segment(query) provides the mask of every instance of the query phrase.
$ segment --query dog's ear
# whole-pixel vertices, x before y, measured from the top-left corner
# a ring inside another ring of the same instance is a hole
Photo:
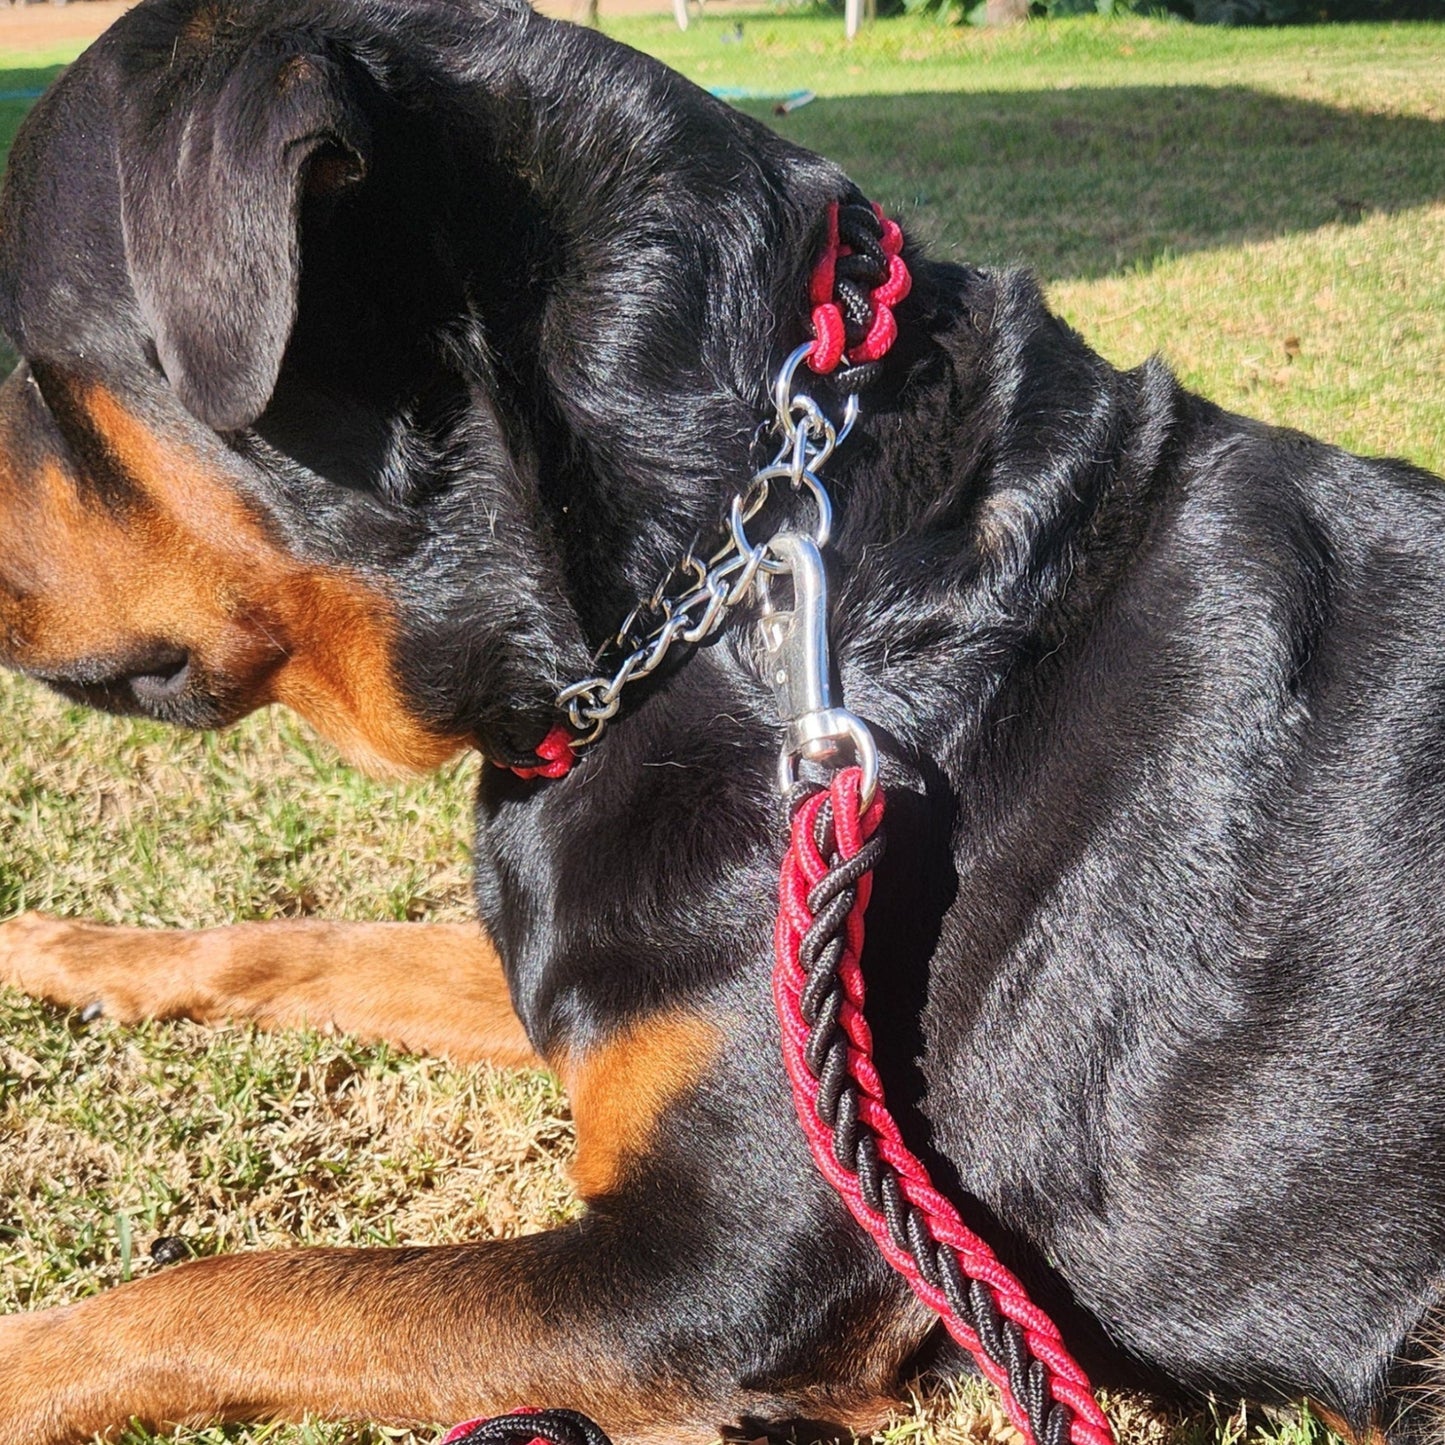
[[[120,156],[124,243],[133,289],[168,380],[192,414],[217,430],[236,430],[253,422],[271,398],[296,315],[300,264],[300,214],[305,196],[342,191],[365,177],[369,150],[368,126],[342,63],[280,43],[254,46],[222,80],[202,84],[194,103],[138,107],[123,120]]]

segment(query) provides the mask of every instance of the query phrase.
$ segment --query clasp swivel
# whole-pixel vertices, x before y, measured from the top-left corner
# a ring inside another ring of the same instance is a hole
[[[794,784],[798,761],[828,762],[837,757],[842,746],[849,745],[862,774],[860,793],[863,808],[870,804],[878,782],[878,754],[868,727],[851,711],[831,704],[830,663],[826,575],[819,547],[812,538],[797,532],[780,532],[766,543],[767,563],[759,574],[762,595],[761,638],[761,672],[774,690],[786,734],[779,764],[779,783],[785,792]],[[791,583],[791,606],[780,606],[775,591],[784,577]]]

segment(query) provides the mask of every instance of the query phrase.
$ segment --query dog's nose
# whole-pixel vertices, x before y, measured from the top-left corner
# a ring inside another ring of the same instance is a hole
[[[112,708],[129,704],[151,707],[175,700],[184,693],[191,680],[191,655],[187,648],[155,641],[118,656],[85,658],[59,668],[27,669],[29,675],[65,694],[93,706]]]

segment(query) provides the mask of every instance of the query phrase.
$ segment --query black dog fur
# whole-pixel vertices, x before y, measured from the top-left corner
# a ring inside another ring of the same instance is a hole
[[[1029,277],[941,264],[909,250],[916,285],[859,428],[834,460],[833,631],[842,694],[883,743],[891,845],[876,885],[866,961],[883,1068],[908,1135],[1104,1381],[1268,1401],[1308,1396],[1355,1428],[1413,1440],[1435,1428],[1413,1401],[1445,1270],[1445,1061],[1439,1020],[1445,940],[1445,495],[1435,477],[1241,419],[1181,390],[1159,363],[1120,374],[1050,313]],[[155,432],[220,435],[231,485],[289,555],[376,578],[397,607],[394,671],[419,718],[501,756],[528,750],[555,719],[552,697],[697,534],[709,531],[756,462],[767,379],[805,331],[807,278],[843,175],[628,49],[505,3],[146,0],[39,103],[17,142],[0,215],[0,315],[50,413],[32,424],[76,459],[94,506],[126,514],[125,469],[64,402],[77,378],[104,382]],[[641,1381],[633,1393],[710,1427],[824,1414],[816,1393],[877,1352],[879,1377],[959,1366],[810,1166],[784,1086],[766,978],[780,827],[773,780],[780,730],[737,623],[630,701],[605,740],[565,781],[537,784],[488,769],[477,804],[477,897],[528,1032],[544,1057],[572,1056],[668,1010],[708,1019],[723,1042],[637,1163],[574,1224],[529,1244],[528,1288]],[[91,700],[212,726],[247,708],[215,670],[159,702],[95,691],[98,663],[48,678]],[[447,1288],[485,1293],[493,1275],[459,1263]],[[587,1379],[552,1403],[598,1404]],[[0,542],[0,578],[26,539]]]

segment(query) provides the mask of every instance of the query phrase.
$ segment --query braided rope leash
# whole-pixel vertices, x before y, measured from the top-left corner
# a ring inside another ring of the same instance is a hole
[[[596,1424],[580,1412],[563,1409],[537,1410],[524,1407],[505,1415],[469,1421],[457,1426],[444,1438],[440,1445],[611,1445],[610,1440]]]
[[[883,850],[881,791],[865,806],[859,767],[839,771],[826,789],[809,790],[792,811],[790,846],[782,864],[775,942],[774,999],[782,1026],[784,1059],[800,1121],[816,1164],[881,1251],[998,1388],[1011,1423],[1034,1445],[1112,1445],[1112,1432],[1084,1373],[1068,1352],[1053,1321],[1031,1303],[1023,1286],[931,1183],[925,1167],[903,1142],[873,1061],[860,960],[873,869]]]
[[[624,684],[652,672],[676,638],[694,644],[720,627],[729,609],[755,591],[762,603],[765,670],[773,676],[787,733],[781,777],[791,799],[790,840],[780,872],[773,989],[796,1110],[816,1165],[878,1247],[1000,1391],[1007,1415],[1029,1445],[1113,1445],[1112,1429],[1052,1321],[1031,1303],[1022,1285],[933,1185],[891,1116],[873,1059],[860,960],[873,870],[883,851],[883,806],[872,739],[859,718],[829,704],[826,581],[819,550],[826,543],[831,506],[816,474],[856,416],[857,391],[874,380],[898,333],[893,309],[910,291],[901,230],[878,209],[855,195],[829,209],[827,240],[810,287],[814,339],[788,359],[775,394],[785,449],[733,504],[731,539],[707,565],[689,555],[673,572],[696,579],[692,589],[672,596],[665,581],[603,648],[622,657],[614,678],[596,677],[565,690],[557,700],[576,732],[558,724],[528,759],[497,762],[520,778],[562,778],[617,711]],[[521,1411],[456,1427],[442,1445],[610,1445],[588,1418],[567,1410]],[[759,545],[748,541],[744,525],[760,509],[771,480],[785,476],[812,493],[821,514],[816,538],[786,531]],[[791,395],[792,374],[801,360],[851,395],[844,427],[836,431],[811,399]],[[831,762],[840,746],[851,747],[857,764],[835,772],[828,787],[791,786],[798,759]],[[770,576],[791,581],[791,607],[776,605]],[[643,614],[661,619],[650,632],[635,635],[632,624]]]

